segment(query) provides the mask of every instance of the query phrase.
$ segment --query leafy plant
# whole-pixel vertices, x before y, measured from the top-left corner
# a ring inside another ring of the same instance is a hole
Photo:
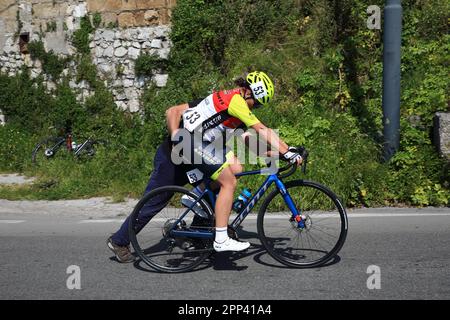
[[[93,15],[92,22],[93,26],[95,29],[100,27],[100,26],[102,22],[102,17],[100,13],[99,12],[95,12]]]
[[[88,14],[80,19],[80,28],[75,31],[72,36],[72,43],[79,53],[84,54],[88,54],[90,53],[89,42],[89,37],[90,35],[95,29],[92,25]]]
[[[44,73],[48,75],[54,80],[58,79],[60,75],[66,66],[68,59],[66,58],[62,58],[58,56],[51,50],[48,52],[45,51],[44,45],[42,41],[33,41],[28,44],[28,49],[30,53],[31,58],[35,60],[36,59],[40,60],[42,64],[42,69]]]
[[[152,76],[155,72],[157,70],[161,70],[165,69],[167,64],[166,60],[160,58],[155,54],[143,54],[138,57],[135,61],[135,72],[136,76]]]
[[[56,21],[51,21],[46,23],[46,32],[56,32],[57,28],[57,24]]]

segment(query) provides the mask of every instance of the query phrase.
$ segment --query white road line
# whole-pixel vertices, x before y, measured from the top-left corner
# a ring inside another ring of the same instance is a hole
[[[346,215],[349,218],[378,218],[401,217],[406,217],[404,218],[413,217],[420,217],[443,216],[450,216],[450,213],[412,213],[408,214],[396,213],[351,213]],[[313,213],[310,217],[321,217],[325,218],[332,217],[338,217],[337,213],[333,214],[327,213]],[[278,219],[288,217],[287,213],[286,215],[274,214],[276,215],[271,215],[264,217],[270,219]],[[251,217],[255,219],[257,217]]]
[[[352,213],[348,214],[348,218],[378,218],[401,217],[407,218],[410,217],[421,217],[444,216],[449,216],[450,218],[450,213],[411,213],[407,214],[403,213]],[[88,223],[121,223],[126,219],[88,219],[86,220],[82,220],[78,222],[83,224]],[[267,219],[282,219],[287,218],[290,216],[287,214],[270,214],[265,217]],[[316,213],[311,215],[314,217],[323,218],[336,217],[337,219],[338,215],[337,214],[323,213]],[[257,214],[251,214],[246,217],[246,220],[257,220]],[[168,219],[162,218],[157,218],[151,220],[157,222],[163,222]],[[233,214],[230,218],[230,222],[237,216]]]
[[[405,218],[418,217],[422,217],[426,218],[431,217],[450,217],[450,212],[448,213],[349,213],[348,216],[349,219],[358,218],[380,218],[401,217]],[[76,223],[83,224],[91,224],[114,223],[123,223],[124,219],[88,219],[79,221]],[[339,216],[336,214],[324,213],[317,212],[312,215],[312,217],[323,218],[333,217],[337,218]],[[288,213],[284,214],[278,214],[270,214],[265,217],[265,219],[285,219],[289,217]],[[28,222],[25,220],[0,220],[0,224],[18,224]],[[251,214],[246,217],[246,220],[257,220],[257,214]],[[168,219],[164,218],[156,218],[151,221],[158,222],[164,222]],[[230,223],[236,216],[234,213],[230,218]]]
[[[89,219],[87,220],[82,220],[77,223],[120,223],[124,221],[124,219]]]
[[[450,213],[410,213],[406,214],[396,213],[375,213],[371,214],[367,213],[367,214],[363,213],[359,214],[357,213],[353,213],[355,214],[347,214],[348,217],[356,218],[365,217],[420,217],[441,216],[450,216]]]
[[[25,222],[25,220],[0,220],[0,225],[1,223],[6,224],[16,224]]]

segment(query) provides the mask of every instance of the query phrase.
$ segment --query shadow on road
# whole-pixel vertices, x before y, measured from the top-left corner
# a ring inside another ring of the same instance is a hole
[[[241,260],[252,255],[255,262],[268,267],[284,269],[298,269],[298,268],[286,266],[278,262],[271,257],[270,256],[262,245],[251,242],[251,248],[243,252],[230,252],[214,253],[199,266],[190,272],[195,272],[211,268],[215,270],[219,270],[240,271],[248,269],[248,265],[239,265],[240,260]],[[258,240],[258,234],[254,232],[250,232],[242,229],[240,226],[237,232],[241,240]],[[133,264],[135,268],[141,271],[153,273],[163,273],[153,269],[140,259],[137,259]],[[333,259],[321,266],[312,269],[319,269],[331,266],[340,262],[341,259],[337,254]],[[266,255],[274,263],[266,262],[261,259]]]

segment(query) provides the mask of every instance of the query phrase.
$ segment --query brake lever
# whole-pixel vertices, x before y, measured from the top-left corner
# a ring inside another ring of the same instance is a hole
[[[306,174],[306,169],[308,160],[308,156],[309,154],[305,147],[303,146],[299,146],[301,147],[297,147],[300,155],[302,156],[303,160],[302,170],[303,174]]]

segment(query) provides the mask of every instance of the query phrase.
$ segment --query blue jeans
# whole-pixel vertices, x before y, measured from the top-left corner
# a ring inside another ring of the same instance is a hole
[[[186,167],[183,165],[174,165],[171,160],[170,153],[170,144],[167,138],[157,149],[154,159],[154,169],[151,175],[147,186],[145,190],[144,195],[156,188],[169,185],[175,185],[184,186],[188,181],[186,174]],[[165,193],[167,194],[162,194],[157,198],[152,199],[143,207],[138,216],[138,221],[136,225],[136,231],[139,232],[150,220],[150,219],[165,207],[173,194]],[[128,217],[121,226],[119,230],[112,236],[112,241],[119,246],[126,246],[130,243],[128,230],[130,217]]]

